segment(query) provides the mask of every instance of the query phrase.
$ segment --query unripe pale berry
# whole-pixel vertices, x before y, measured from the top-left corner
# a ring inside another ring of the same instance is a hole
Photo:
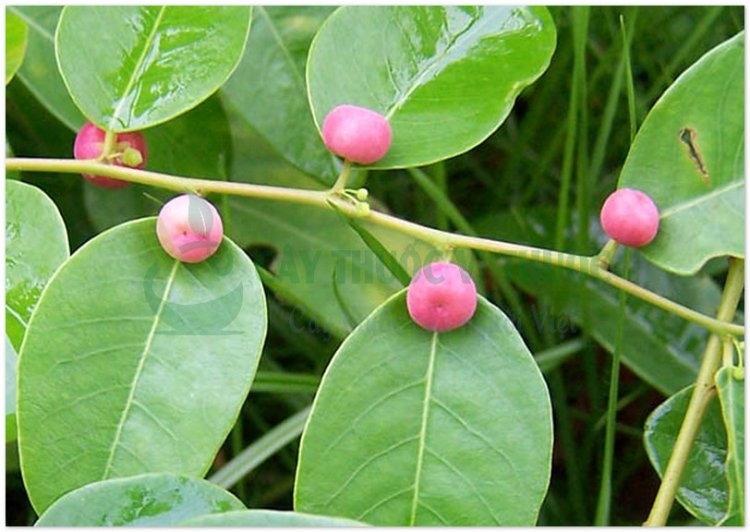
[[[656,236],[659,226],[659,211],[652,199],[646,194],[638,190],[623,188],[612,193],[603,204],[600,215],[600,220],[603,228],[609,237],[623,245],[633,247],[641,247],[651,242]]]
[[[220,245],[223,235],[223,227],[221,219],[217,211],[213,205],[204,199],[191,194],[186,194],[172,199],[164,205],[159,213],[156,228],[159,241],[166,252],[174,258],[182,262],[193,263],[201,262],[214,254]]]
[[[79,131],[76,137],[74,145],[74,158],[79,159],[94,159],[99,157],[102,152],[106,135],[105,131],[90,123],[86,123]],[[123,155],[110,161],[114,165],[140,169],[145,166],[147,157],[147,149],[145,139],[141,132],[128,132],[116,134],[114,150],[119,153],[124,153],[129,150],[127,159],[133,159],[133,150],[140,152],[140,162],[133,164],[127,164],[123,159]],[[128,186],[129,182],[91,174],[83,174],[84,178],[97,185],[106,188],[122,188]]]
[[[410,316],[416,323],[427,330],[441,332],[453,330],[466,324],[474,315],[477,305],[477,293],[475,285],[469,274],[463,269],[455,264],[444,262],[435,262],[427,265],[418,271],[411,281],[407,293],[407,305]]]
[[[390,125],[386,118],[375,111],[354,105],[340,105],[333,109],[326,117],[323,124],[322,131],[324,141],[329,150],[342,157],[356,163],[363,164],[372,164],[383,158],[391,147],[392,133]]]

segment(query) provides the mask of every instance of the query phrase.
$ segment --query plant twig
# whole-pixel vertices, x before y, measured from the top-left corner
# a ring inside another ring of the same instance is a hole
[[[679,304],[637,285],[601,268],[596,257],[589,257],[507,242],[441,231],[376,211],[363,212],[350,202],[329,191],[301,189],[183,177],[100,163],[94,160],[7,158],[5,170],[63,173],[89,173],[180,192],[192,192],[202,195],[213,193],[291,202],[327,209],[332,208],[329,202],[333,203],[346,215],[410,235],[441,248],[466,248],[521,258],[574,270],[598,279],[666,311],[698,324],[716,334],[737,336],[744,335],[744,327],[724,320],[713,318]]]
[[[692,395],[668,463],[664,472],[661,483],[645,526],[665,526],[693,443],[706,410],[715,392],[714,376],[720,365],[722,349],[721,350],[722,338],[714,333],[709,339]],[[735,313],[744,285],[744,259],[730,259],[730,265],[717,318],[723,321],[730,321]]]

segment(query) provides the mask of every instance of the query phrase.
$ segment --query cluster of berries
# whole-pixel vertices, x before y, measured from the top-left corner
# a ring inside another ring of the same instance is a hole
[[[416,272],[407,290],[407,309],[413,321],[425,329],[437,332],[446,332],[463,326],[473,317],[477,306],[477,289],[469,274],[459,266],[446,262],[432,262]],[[181,262],[194,263],[204,261],[216,252],[223,237],[222,219],[213,205],[204,199],[192,194],[185,194],[172,199],[162,207],[157,220],[157,237],[166,253]],[[386,155],[391,146],[392,132],[387,118],[372,110],[352,105],[340,105],[332,110],[325,118],[322,128],[323,140],[330,151],[352,162],[365,165],[376,163]],[[600,220],[604,231],[615,241],[626,246],[641,247],[651,242],[656,236],[659,225],[659,211],[651,198],[641,191],[626,188],[618,190],[609,196],[601,209]],[[111,164],[139,169],[145,167],[147,155],[146,140],[140,132],[117,133],[114,143],[114,153],[106,159]],[[76,159],[100,159],[106,136],[105,131],[88,122],[79,132],[75,140],[74,153]],[[119,188],[127,186],[129,182],[102,176],[83,174],[93,184],[107,188]]]

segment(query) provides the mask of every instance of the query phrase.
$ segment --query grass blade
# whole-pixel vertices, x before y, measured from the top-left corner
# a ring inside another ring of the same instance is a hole
[[[207,480],[225,489],[231,488],[245,476],[271,456],[301,435],[311,408],[307,407],[291,416],[269,431],[228,462],[218,471]]]
[[[613,464],[615,431],[617,424],[617,413],[619,384],[620,358],[623,343],[626,293],[621,291],[619,301],[619,311],[616,344],[612,359],[605,437],[604,452],[600,488],[594,524],[596,526],[608,526],[610,520],[612,491],[612,470]],[[630,253],[627,248],[624,255],[624,277],[628,277]]]

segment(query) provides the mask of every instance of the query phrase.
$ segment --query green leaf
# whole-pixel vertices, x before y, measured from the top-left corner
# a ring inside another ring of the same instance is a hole
[[[324,145],[309,110],[305,80],[305,63],[310,42],[321,23],[335,8],[328,6],[257,6],[254,10],[253,27],[244,56],[236,71],[222,88],[222,96],[231,103],[238,113],[284,157],[302,171],[331,186],[340,170],[341,164]]]
[[[73,131],[77,131],[84,123],[85,119],[76,106],[68,93],[57,66],[54,45],[54,37],[62,7],[58,6],[9,6],[8,10],[24,19],[29,28],[28,43],[24,62],[16,75],[23,83],[48,110]]]
[[[677,493],[677,500],[693,515],[705,523],[711,525],[716,525],[725,515],[728,502],[727,486],[724,465],[727,455],[727,441],[718,401],[712,401],[709,405],[688,458]],[[663,475],[682,423],[694,386],[689,386],[670,397],[652,412],[645,423],[644,432],[644,444],[650,460],[659,475]]]
[[[59,499],[41,515],[35,526],[99,527],[124,526],[169,526],[194,517],[212,513],[242,510],[244,506],[234,495],[202,479],[166,474],[144,474],[127,478],[108,480],[93,483],[68,493]]]
[[[16,414],[17,367],[18,354],[6,334],[5,351],[5,439],[6,443],[14,441],[17,435]]]
[[[295,488],[295,509],[311,513],[341,516],[381,526],[429,525],[472,526],[500,525],[533,526],[548,485],[551,464],[552,422],[549,395],[540,371],[508,317],[481,297],[476,313],[468,325],[448,333],[433,333],[416,326],[407,312],[404,289],[381,306],[351,334],[338,350],[326,371],[302,438]]]
[[[407,286],[411,282],[411,277],[392,254],[388,251],[386,247],[357,221],[349,217],[338,208],[332,201],[330,205],[341,214],[342,217],[353,230],[359,235],[362,240],[381,262],[403,286]]]
[[[612,354],[616,336],[619,291],[598,280],[554,266],[535,263],[526,260],[506,259],[504,268],[509,278],[523,290],[538,299],[533,318],[538,323],[544,323],[561,336],[566,335],[574,325],[583,329]],[[709,335],[705,329],[633,297],[626,299],[625,329],[622,362],[647,382],[665,394],[672,394],[695,380],[700,363],[700,355]],[[654,266],[637,254],[631,254],[630,280],[677,302],[710,315],[716,315],[722,291],[708,276],[701,275],[689,278],[673,275]],[[554,208],[541,207],[534,209],[526,209],[521,213],[497,213],[478,220],[475,225],[482,234],[509,241],[516,241],[549,248],[553,246],[556,213]],[[593,219],[591,226],[591,240],[603,244],[607,238]]]
[[[326,20],[311,45],[307,69],[307,81],[310,103],[318,128],[332,108],[341,104],[354,104],[375,110],[388,118],[394,131],[390,152],[372,167],[397,168],[424,165],[460,154],[481,143],[506,119],[520,91],[533,82],[546,70],[555,47],[556,31],[548,11],[542,7],[479,6],[347,6],[339,9]]]
[[[735,367],[724,367],[717,372],[715,380],[725,428],[727,435],[727,445],[726,476],[729,492],[729,502],[726,516],[722,519],[720,524],[727,526],[744,526],[744,478],[744,422],[745,418],[744,407],[744,369]]]
[[[149,151],[146,169],[170,174],[212,179],[225,179],[231,152],[231,142],[227,117],[218,97],[212,97],[194,109],[168,122],[149,129],[144,132]],[[163,203],[175,196],[176,192],[137,184],[132,184],[126,188],[114,191],[85,183],[84,193],[85,205],[95,227],[100,231],[133,219],[157,214]]]
[[[197,517],[179,523],[179,526],[192,527],[328,527],[360,527],[365,525],[352,520],[293,512],[270,510],[246,510],[242,511],[234,511]]]
[[[6,333],[15,350],[19,350],[30,318],[44,287],[57,269],[69,256],[67,233],[63,220],[56,206],[48,196],[38,188],[19,181],[6,181],[6,249],[5,262],[6,270],[5,299]]]
[[[154,217],[124,224],[103,233],[86,243],[61,267],[46,288],[33,317],[19,358],[19,387],[18,406],[19,440],[25,482],[33,507],[40,513],[61,494],[91,482],[149,472],[166,472],[201,476],[208,470],[217,451],[231,429],[250,388],[266,333],[266,306],[263,290],[251,261],[234,243],[225,238],[215,255],[200,264],[181,264],[164,253],[156,237]]]
[[[709,258],[726,255],[744,258],[744,33],[740,33],[709,52],[680,76],[653,107],[636,136],[623,168],[618,186],[639,189],[649,194],[658,206],[661,216],[659,232],[653,242],[640,250],[653,263],[669,271],[685,275],[696,273]]]
[[[271,265],[275,278],[313,311],[312,319],[337,336],[345,337],[352,328],[334,293],[333,272],[337,269],[338,289],[353,316],[365,316],[403,286],[362,241],[355,231],[334,210],[245,197],[228,197],[232,224],[226,234],[244,248],[260,245],[271,247],[278,253]],[[321,189],[320,185],[279,159],[243,124],[235,121],[232,125],[234,154],[230,176],[236,181],[311,189]],[[412,274],[427,262],[439,260],[443,253],[433,247],[395,230],[360,222],[362,226],[383,244],[399,261],[404,269]],[[470,253],[456,252],[456,261],[471,273],[476,269]]]
[[[68,90],[79,108],[89,120],[105,129],[116,131],[140,130],[164,122],[194,107],[214,93],[229,77],[238,64],[244,50],[250,26],[252,7],[230,6],[219,7],[207,6],[70,6],[63,9],[56,35],[55,48],[59,67]]]
[[[23,62],[25,52],[27,44],[28,28],[23,19],[15,13],[10,12],[6,9],[5,43],[6,47],[5,64],[5,84],[7,85],[12,79]]]

